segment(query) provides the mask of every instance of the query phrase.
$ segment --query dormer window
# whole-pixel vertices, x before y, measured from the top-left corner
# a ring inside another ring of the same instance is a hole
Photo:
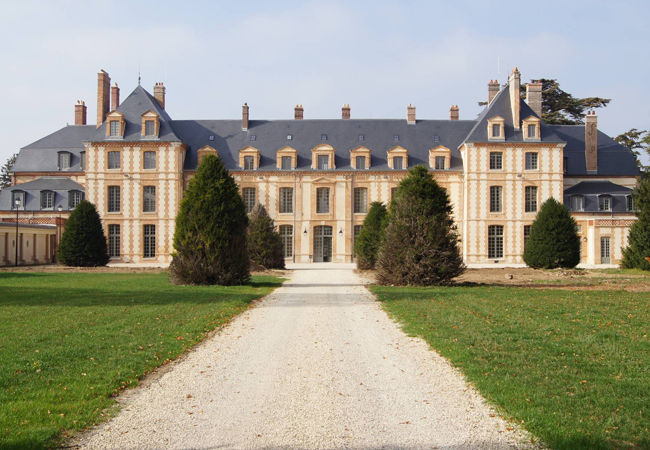
[[[539,118],[532,115],[523,120],[523,134],[524,140],[528,141],[532,141],[539,142],[541,139],[540,126],[541,122]]]
[[[292,170],[296,168],[297,164],[297,151],[290,147],[286,146],[276,152],[276,165],[278,169],[285,170]]]
[[[635,205],[635,201],[633,196],[632,195],[628,195],[627,198],[627,211],[632,212],[636,211]]]
[[[68,152],[59,152],[58,155],[58,169],[62,171],[66,171],[70,169],[71,154]]]
[[[492,127],[492,137],[495,138],[500,138],[501,136],[501,125],[499,124],[493,124]]]
[[[83,171],[87,170],[86,169],[86,153],[85,151],[81,151],[80,154],[80,169]]]
[[[118,120],[114,120],[109,122],[110,126],[110,136],[112,137],[116,137],[121,135],[120,132],[120,123]]]
[[[81,191],[73,190],[74,191],[69,191],[68,196],[68,205],[70,210],[73,210],[83,199],[83,195]]]
[[[150,110],[142,114],[142,124],[141,133],[144,137],[149,139],[156,138],[159,136],[160,125],[159,116],[156,112]]]
[[[318,169],[321,170],[328,170],[329,166],[329,155],[318,155]]]
[[[292,140],[293,138],[294,137],[290,134],[287,135],[287,140]]]
[[[388,151],[388,164],[391,169],[398,170],[405,170],[408,166],[408,150],[402,147],[398,146]]]
[[[494,116],[488,120],[488,140],[497,141],[505,141],[505,121],[502,117],[498,116]]]
[[[450,168],[451,164],[451,150],[448,148],[441,145],[429,150],[429,165],[432,169],[437,170],[446,170]]]
[[[355,148],[350,151],[350,159],[352,168],[358,170],[364,170],[370,168],[371,158],[371,152],[368,148],[361,146]]]
[[[25,208],[25,192],[20,190],[16,190],[12,192],[12,198],[11,209],[16,210],[16,209],[20,210],[24,210]]]
[[[393,169],[398,170],[403,170],[404,165],[402,156],[394,156],[393,159]]]
[[[155,122],[151,120],[146,120],[145,123],[145,135],[147,136],[151,136],[155,135]]]
[[[107,137],[116,138],[122,138],[124,135],[125,127],[125,123],[124,115],[115,110],[107,115],[107,120],[106,133]]]
[[[611,196],[607,195],[601,195],[599,198],[599,211],[605,211],[607,212],[612,211],[612,200]]]
[[[570,197],[570,203],[571,211],[584,211],[584,197],[581,195],[574,195]]]
[[[244,170],[254,170],[254,156],[250,155],[252,156],[245,156],[244,159]]]
[[[529,124],[527,128],[528,130],[528,137],[531,138],[535,138],[537,133],[536,132],[537,126],[533,124]]]
[[[399,141],[399,136],[400,135],[396,134],[394,135],[393,136],[393,141],[395,142]]]
[[[322,134],[321,137],[321,141],[327,141],[328,137],[327,138],[327,134]]]
[[[52,191],[41,191],[41,209],[44,210],[53,210],[54,206],[54,192]]]
[[[260,156],[260,151],[250,146],[243,149],[239,151],[239,163],[240,167],[244,170],[256,170],[259,168]]]

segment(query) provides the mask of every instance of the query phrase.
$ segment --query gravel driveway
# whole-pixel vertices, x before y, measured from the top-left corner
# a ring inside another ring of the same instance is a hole
[[[87,449],[283,449],[503,449],[526,448],[520,435],[506,429],[506,423],[497,417],[451,366],[419,339],[409,338],[387,317],[349,265],[325,264],[293,265],[296,270],[284,286],[238,318],[152,382],[124,394],[121,400],[123,410],[113,419],[80,437],[76,443]]]

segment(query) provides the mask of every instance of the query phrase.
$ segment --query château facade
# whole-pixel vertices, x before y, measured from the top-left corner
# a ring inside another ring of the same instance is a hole
[[[408,105],[405,119],[352,119],[349,105],[343,106],[340,120],[306,120],[303,107],[297,104],[292,120],[251,120],[249,106],[244,103],[241,120],[172,120],[165,108],[166,87],[157,82],[152,95],[139,85],[121,104],[118,85],[111,86],[107,72],[98,73],[97,125],[86,125],[87,108],[83,102],[75,104],[75,123],[22,148],[13,169],[13,185],[0,193],[0,224],[10,223],[17,214],[38,223],[66,216],[83,197],[95,204],[103,220],[112,261],[170,263],[175,219],[184,191],[205,155],[217,154],[236,179],[249,212],[256,203],[264,204],[282,236],[286,259],[297,262],[322,261],[348,262],[354,259],[353,247],[372,201],[389,203],[396,188],[414,165],[425,165],[450,197],[461,240],[463,259],[470,267],[523,265],[522,255],[530,227],[541,204],[551,196],[564,201],[577,221],[582,244],[582,264],[586,266],[618,264],[635,213],[631,194],[639,175],[634,154],[597,129],[597,115],[588,113],[585,125],[568,126],[548,125],[541,120],[542,88],[539,82],[526,83],[526,100],[520,97],[520,72],[515,68],[503,88],[494,80],[488,84],[488,105],[476,119],[460,120],[458,106],[451,106],[447,120],[417,120],[415,106]],[[26,246],[32,241],[32,262],[51,259],[56,241],[27,231],[19,239],[23,263],[31,263]],[[0,263],[14,264],[15,235],[8,227],[0,227]]]

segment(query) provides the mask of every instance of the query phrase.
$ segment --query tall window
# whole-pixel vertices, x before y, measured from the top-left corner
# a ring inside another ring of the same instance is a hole
[[[114,258],[120,257],[120,225],[110,224],[108,227],[108,249],[109,257],[116,257]]]
[[[354,213],[368,213],[368,192],[367,188],[354,188]]]
[[[503,258],[504,253],[503,248],[504,244],[503,235],[503,225],[492,225],[488,227],[488,258]]]
[[[366,169],[366,157],[364,156],[357,156],[356,159],[356,169],[359,170]]]
[[[503,169],[502,158],[502,152],[491,152],[490,155],[490,170],[501,170]]]
[[[528,127],[528,138],[535,138],[536,136],[536,128],[537,128],[535,124],[529,124]]]
[[[599,197],[599,211],[611,211],[612,209],[612,201],[611,196],[605,195]]]
[[[25,192],[23,191],[14,191],[12,196],[12,202],[11,209],[15,209],[24,210],[25,208]],[[18,203],[18,205],[15,204]]]
[[[244,159],[244,169],[247,170],[254,170],[254,157],[252,156],[245,156]]]
[[[80,169],[85,171],[86,167],[86,153],[87,152],[83,151],[81,152],[80,153]]]
[[[501,125],[499,124],[493,124],[492,127],[492,134],[494,138],[502,137],[501,136]]]
[[[524,248],[525,249],[529,240],[530,237],[531,225],[525,225],[523,228]]]
[[[69,195],[69,202],[68,200],[69,208],[71,211],[73,209],[81,202],[82,198],[82,193],[79,191],[70,191],[68,195]]]
[[[571,208],[572,211],[583,211],[584,209],[584,197],[580,195],[573,195],[575,196],[571,196],[570,200]]]
[[[144,155],[144,163],[143,165],[144,169],[156,169],[157,162],[156,160],[156,156],[157,156],[155,151],[145,151],[143,157]]]
[[[502,186],[490,186],[490,212],[502,212]]]
[[[563,173],[566,174],[568,173],[568,164],[569,160],[568,157],[564,157],[563,160]]]
[[[330,188],[317,188],[316,195],[317,193],[317,213],[330,213]]]
[[[435,169],[438,170],[444,170],[445,168],[445,159],[447,159],[443,156],[436,156],[435,159]]]
[[[246,208],[246,212],[249,213],[252,211],[256,203],[256,198],[255,200],[256,192],[256,188],[242,188],[242,195]]]
[[[156,212],[156,186],[143,186],[143,212]]]
[[[279,213],[293,213],[293,188],[286,187],[279,189]]]
[[[110,136],[120,136],[120,122],[116,120],[114,120],[109,122],[110,126]]]
[[[291,170],[292,168],[292,157],[288,156],[283,156],[281,160],[282,166],[282,170]]]
[[[47,210],[51,210],[53,209],[54,199],[54,192],[52,191],[42,191],[41,194],[41,209]]]
[[[290,225],[281,225],[279,228],[279,232],[281,239],[284,257],[289,258],[293,256],[293,227]]]
[[[527,152],[525,155],[525,170],[537,170],[538,168],[538,153],[534,152]]]
[[[525,212],[537,212],[537,198],[538,188],[535,186],[525,186]]]
[[[58,154],[58,162],[59,170],[69,170],[70,166],[70,153],[66,152],[62,152]]]
[[[148,136],[154,136],[155,134],[155,122],[150,120],[146,120],[145,123],[145,135]]]
[[[393,169],[398,170],[403,170],[403,157],[399,156],[395,156],[394,158],[393,156]]]
[[[627,210],[630,211],[634,211],[636,210],[635,205],[634,197],[630,195],[628,195],[627,198]]]
[[[318,155],[318,169],[321,170],[327,170],[329,167],[329,155]]]
[[[120,186],[108,186],[108,212],[119,212],[121,207]]]
[[[144,225],[144,234],[143,238],[144,244],[144,250],[143,254],[144,258],[154,258],[156,255],[156,241],[155,243],[156,232],[155,225]]]
[[[121,167],[120,152],[116,151],[110,151],[112,152],[108,152],[108,169],[118,169]]]

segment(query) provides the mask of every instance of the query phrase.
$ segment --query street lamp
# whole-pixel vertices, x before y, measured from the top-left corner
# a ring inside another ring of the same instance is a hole
[[[61,238],[60,234],[62,218],[62,209],[63,209],[61,205],[58,205],[59,216],[59,220],[57,224],[57,254],[58,252],[58,246],[60,243]],[[57,256],[57,264],[58,262],[58,254]]]
[[[18,266],[18,243],[19,225],[19,221],[18,223],[19,217],[18,218],[19,211],[19,207],[21,204],[20,198],[17,198],[14,200],[16,212],[16,227],[15,248],[15,266]]]

